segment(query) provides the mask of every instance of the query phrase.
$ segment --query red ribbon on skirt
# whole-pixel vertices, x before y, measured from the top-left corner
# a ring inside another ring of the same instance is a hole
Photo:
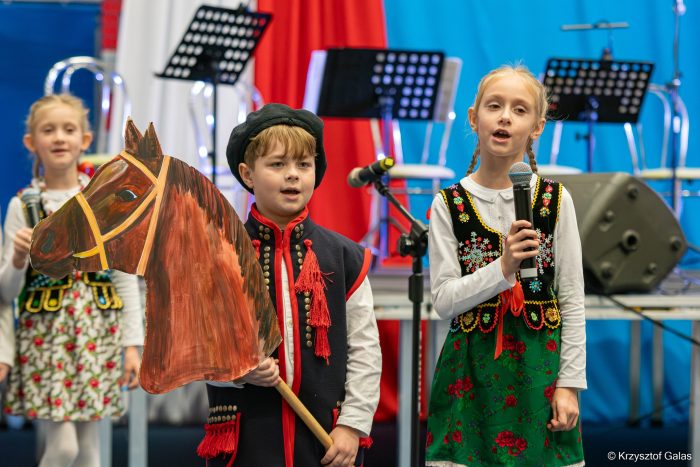
[[[524,310],[524,293],[520,282],[516,280],[516,284],[512,288],[502,292],[499,295],[500,303],[496,310],[496,314],[498,318],[498,325],[496,345],[494,356],[495,361],[500,355],[502,351],[502,342],[503,322],[506,314],[509,310],[517,319]]]

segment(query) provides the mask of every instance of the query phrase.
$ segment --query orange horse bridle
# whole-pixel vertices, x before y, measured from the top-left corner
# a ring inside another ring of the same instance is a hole
[[[132,225],[153,201],[154,205],[153,212],[150,219],[145,242],[136,271],[137,275],[143,276],[147,266],[157,225],[164,189],[169,167],[170,157],[164,156],[160,171],[157,177],[141,162],[125,151],[121,151],[120,157],[141,171],[150,179],[154,186],[152,190],[132,213],[119,225],[104,235],[100,231],[97,221],[93,211],[81,191],[75,196],[89,225],[95,241],[95,246],[91,249],[75,253],[73,256],[81,259],[99,255],[101,266],[103,270],[109,269],[104,244],[117,236]]]

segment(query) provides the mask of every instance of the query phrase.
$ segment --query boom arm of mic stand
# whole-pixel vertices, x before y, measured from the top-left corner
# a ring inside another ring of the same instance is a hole
[[[398,209],[405,218],[410,222],[411,226],[408,236],[412,241],[417,249],[418,256],[423,256],[427,250],[427,241],[428,227],[422,222],[414,217],[393,195],[389,190],[389,188],[379,179],[373,183],[378,192],[388,200],[394,207]],[[409,250],[401,256],[414,255]]]
[[[410,467],[419,467],[419,462],[420,408],[418,393],[419,383],[420,331],[421,318],[420,316],[423,298],[423,289],[422,258],[427,250],[428,236],[428,227],[422,222],[411,215],[408,211],[393,195],[381,180],[375,180],[374,185],[378,192],[400,211],[403,216],[411,223],[409,235],[403,234],[399,249],[402,256],[412,255],[412,274],[409,279],[409,298],[413,304],[412,325],[412,367],[411,404]]]

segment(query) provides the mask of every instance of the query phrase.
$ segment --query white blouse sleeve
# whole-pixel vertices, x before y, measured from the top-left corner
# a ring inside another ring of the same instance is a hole
[[[586,372],[585,299],[581,244],[577,224],[575,211],[571,195],[563,188],[558,221],[555,228],[554,236],[555,284],[562,319],[560,365],[557,386],[581,389],[587,389]]]
[[[3,300],[0,300],[0,362],[11,366],[14,364],[15,346],[14,316],[11,304]]]
[[[458,244],[453,232],[451,219],[448,208],[442,196],[438,194],[432,202],[429,230],[429,240],[430,276],[433,307],[442,319],[451,319],[485,301],[510,288],[515,284],[510,282],[503,276],[500,258],[468,275],[462,276],[457,256]]]
[[[113,283],[124,306],[122,313],[121,323],[123,330],[122,338],[124,347],[129,346],[139,346],[143,345],[144,339],[144,317],[143,308],[141,304],[141,295],[137,276],[124,273],[116,270],[112,270],[111,275]]]
[[[372,422],[379,400],[380,379],[382,367],[381,351],[370,283],[366,276],[362,283],[347,300],[346,309],[347,344],[348,348],[346,378],[345,387],[346,393],[337,424],[351,427],[368,436],[371,430]]]
[[[10,366],[14,366],[15,344],[14,317],[12,306],[6,303],[0,303],[0,363],[4,363]]]
[[[12,261],[14,250],[14,237],[17,231],[27,225],[22,206],[19,198],[15,196],[11,200],[8,206],[4,229],[4,239],[2,259],[0,263],[0,298],[3,302],[8,303],[12,302],[20,293],[24,284],[28,261],[22,269],[15,268]]]

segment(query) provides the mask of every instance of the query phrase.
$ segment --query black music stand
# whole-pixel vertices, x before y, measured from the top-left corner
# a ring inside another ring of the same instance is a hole
[[[170,57],[164,71],[155,75],[159,77],[193,81],[202,81],[212,84],[213,123],[211,121],[212,147],[209,155],[212,165],[212,182],[216,185],[216,134],[217,88],[219,84],[235,85],[255,50],[272,17],[270,13],[252,12],[243,7],[236,9],[229,9],[206,5],[201,5],[197,10],[177,47]]]
[[[589,131],[585,136],[587,143],[587,171],[592,171],[595,140],[593,129],[595,123],[637,123],[643,101],[654,66],[652,62],[635,61],[601,60],[558,58],[550,58],[547,63],[544,80],[544,84],[550,97],[549,115],[552,119],[559,120],[587,122]]]
[[[309,68],[304,107],[324,117],[361,118],[380,118],[383,122],[383,154],[389,158],[390,148],[391,121],[395,118],[406,120],[433,120],[441,79],[444,56],[443,52],[378,49],[337,48],[314,52]],[[423,289],[422,258],[427,251],[428,229],[422,222],[416,219],[400,204],[381,180],[377,180],[374,185],[378,192],[394,205],[411,224],[410,231],[400,235],[398,250],[402,256],[412,256],[412,274],[409,279],[409,298],[413,304],[412,343],[411,432],[411,467],[418,467],[420,423],[419,418],[420,409],[418,396],[420,341],[420,315],[423,299]],[[385,240],[387,236],[379,234]]]
[[[384,125],[383,140],[385,156],[389,156],[389,123],[395,118],[406,120],[429,120],[433,118],[445,53],[433,51],[420,51],[380,49],[336,48],[314,53],[310,67],[310,74],[305,97],[304,107],[323,117],[362,118],[377,118],[382,120]]]

